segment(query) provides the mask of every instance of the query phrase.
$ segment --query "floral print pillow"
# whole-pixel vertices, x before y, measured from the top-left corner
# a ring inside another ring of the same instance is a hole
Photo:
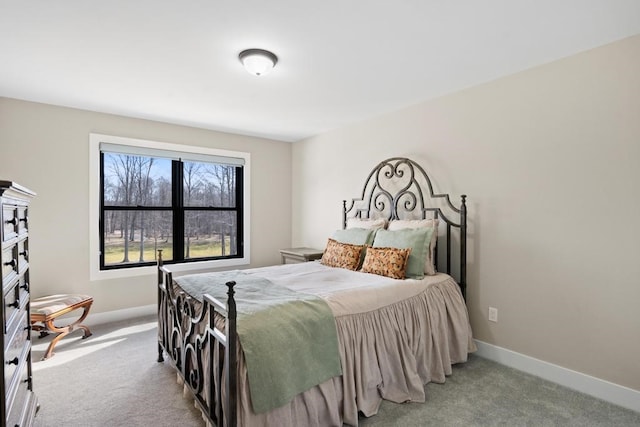
[[[396,279],[404,279],[408,260],[411,252],[411,248],[404,249],[388,247],[368,247],[366,253],[361,272],[370,273],[385,276]]]
[[[329,238],[325,250],[321,259],[321,263],[326,266],[343,268],[356,271],[359,265],[364,245],[356,245],[339,242],[333,239]]]

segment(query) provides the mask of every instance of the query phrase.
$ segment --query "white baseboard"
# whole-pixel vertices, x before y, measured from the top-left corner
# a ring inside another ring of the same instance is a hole
[[[478,349],[477,355],[496,362],[578,391],[640,413],[640,391],[603,380],[575,371],[537,359],[503,348],[477,340],[476,341]]]
[[[83,323],[88,326],[96,325],[114,322],[140,317],[157,314],[157,306],[155,303],[150,305],[142,306],[105,312],[97,313],[90,313]]]

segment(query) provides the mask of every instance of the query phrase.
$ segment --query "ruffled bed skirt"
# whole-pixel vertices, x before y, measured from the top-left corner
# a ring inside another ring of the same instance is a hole
[[[398,403],[407,402],[425,402],[425,385],[429,382],[443,383],[447,375],[451,374],[453,364],[465,362],[469,353],[476,350],[468,318],[466,306],[455,281],[448,277],[441,282],[433,284],[423,292],[411,298],[369,312],[336,317],[343,376],[333,378],[298,395],[288,404],[265,413],[256,414],[252,411],[248,379],[241,350],[238,351],[239,375],[238,422],[239,426],[274,426],[285,427],[358,425],[358,412],[368,417],[376,414],[383,399]]]

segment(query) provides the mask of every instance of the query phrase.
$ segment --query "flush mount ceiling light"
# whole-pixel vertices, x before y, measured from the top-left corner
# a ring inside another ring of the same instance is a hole
[[[247,49],[239,53],[239,59],[249,73],[258,76],[267,75],[273,68],[278,60],[277,56],[271,52],[260,49]]]

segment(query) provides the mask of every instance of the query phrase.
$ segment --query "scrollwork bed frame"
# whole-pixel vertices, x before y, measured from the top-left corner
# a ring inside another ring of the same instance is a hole
[[[158,253],[158,362],[163,362],[165,351],[185,385],[193,395],[197,405],[210,425],[235,427],[237,423],[237,412],[238,393],[236,307],[234,296],[235,281],[224,283],[228,288],[226,304],[206,294],[200,308],[193,298],[174,286],[171,270],[163,265],[162,251]],[[448,194],[435,194],[430,179],[422,167],[408,158],[395,157],[380,162],[368,176],[360,198],[353,198],[349,206],[343,200],[343,227],[346,227],[348,215],[358,218],[415,219],[434,219],[443,220],[445,225],[446,259],[443,271],[453,276],[459,285],[464,298],[466,291],[466,254],[467,220],[466,195],[461,195],[461,206],[455,207]],[[452,266],[453,228],[459,231],[458,239],[460,248],[457,275]],[[205,360],[210,368],[208,374],[204,369]],[[425,204],[426,195],[433,204]],[[442,247],[439,240],[436,250]],[[446,209],[453,213],[445,214]]]
[[[422,167],[410,158],[394,157],[380,162],[371,172],[367,178],[360,198],[354,198],[347,208],[347,201],[343,199],[343,228],[347,226],[347,218],[350,214],[357,218],[384,218],[388,220],[415,219],[430,219],[443,220],[445,224],[444,240],[446,255],[446,261],[443,271],[455,278],[460,287],[463,297],[466,297],[467,218],[466,195],[461,195],[461,203],[458,208],[452,203],[448,194],[435,194],[430,178]],[[458,272],[452,268],[452,242],[455,228],[459,231],[459,247]],[[436,246],[436,265],[442,246],[440,237]]]

